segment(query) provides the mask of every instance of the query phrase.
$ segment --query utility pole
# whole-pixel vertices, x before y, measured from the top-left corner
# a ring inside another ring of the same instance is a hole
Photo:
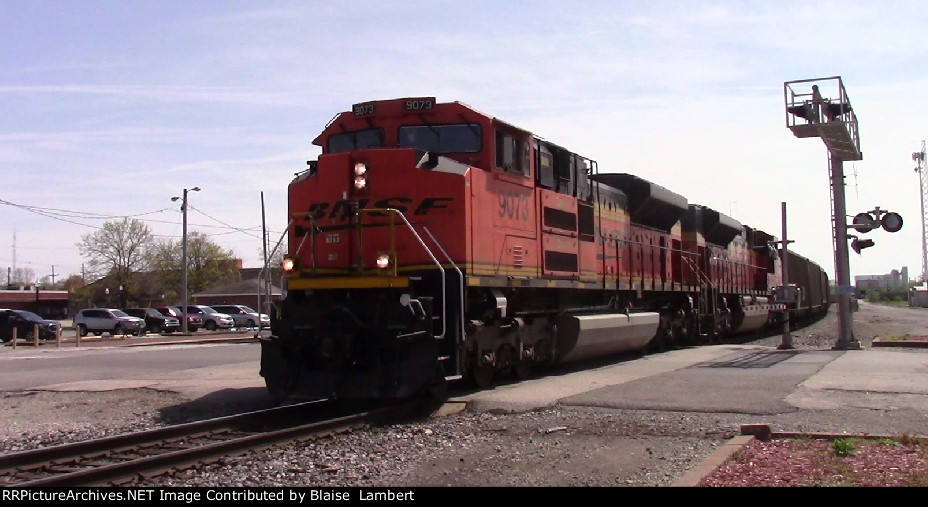
[[[52,265],[52,272],[50,276],[51,280],[51,284],[54,285],[56,276],[57,276],[55,272],[55,265]]]
[[[786,303],[783,319],[782,340],[778,348],[782,350],[790,349],[794,348],[790,331],[790,304],[797,301],[798,295],[789,285],[789,281],[788,244],[792,242],[787,239],[787,219],[786,202],[781,202],[782,228],[782,244],[781,253],[783,298]]]
[[[926,201],[928,201],[928,194],[925,193],[928,188],[928,171],[926,171],[926,140],[921,140],[921,151],[912,154],[912,158],[917,164],[915,171],[919,176],[919,182],[922,224],[921,237],[922,235],[922,259],[921,282],[928,282],[928,239],[926,239],[928,228],[928,220],[926,220]]]
[[[188,274],[187,251],[187,220],[188,198],[188,191],[200,191],[200,187],[194,187],[190,189],[184,188],[182,196],[182,218],[183,223],[182,228],[182,281],[183,303],[182,314],[181,318],[182,332],[186,334],[188,330],[187,314],[188,308]],[[177,197],[172,197],[172,201],[176,201],[181,198]]]
[[[268,267],[267,232],[265,214],[264,194],[262,190],[261,194],[262,216],[262,238],[264,262],[264,279],[265,304],[270,308],[270,275]],[[259,316],[259,330],[260,328],[260,314],[263,313],[263,309],[259,308],[258,310]]]

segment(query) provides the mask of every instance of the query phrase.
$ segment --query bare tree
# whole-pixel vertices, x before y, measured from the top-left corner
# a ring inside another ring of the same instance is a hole
[[[282,263],[288,251],[287,239],[285,237],[279,245],[273,244],[268,244],[268,264],[267,269],[268,273],[261,276],[269,276],[272,283],[279,283],[280,279],[283,274]],[[259,255],[263,263],[264,250],[260,250]],[[277,246],[277,251],[273,250],[275,246]]]
[[[36,281],[36,276],[34,271],[30,268],[16,268],[12,270],[11,279],[11,284],[21,284],[25,285],[30,284]]]
[[[147,268],[147,249],[152,242],[153,237],[149,227],[139,220],[125,218],[121,221],[106,222],[99,230],[82,236],[81,241],[77,245],[81,254],[87,261],[88,271],[98,276],[109,275],[115,283],[124,288],[118,292],[121,307],[127,306],[131,278],[131,274]]]
[[[73,292],[85,285],[84,281],[81,275],[75,275],[77,274],[68,276],[61,284],[62,290]]]

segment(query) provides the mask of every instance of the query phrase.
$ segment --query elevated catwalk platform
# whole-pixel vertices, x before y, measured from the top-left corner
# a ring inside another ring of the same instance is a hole
[[[787,126],[797,138],[820,137],[834,158],[844,161],[853,161],[862,160],[859,140],[857,119],[849,100],[840,77],[832,77],[786,82],[784,86],[784,95]]]

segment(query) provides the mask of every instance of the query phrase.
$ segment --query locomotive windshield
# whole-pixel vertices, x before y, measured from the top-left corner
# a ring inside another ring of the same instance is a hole
[[[472,153],[479,152],[481,148],[481,132],[479,124],[455,124],[451,125],[428,125],[399,127],[399,147],[411,147],[434,153]]]
[[[378,147],[383,147],[383,129],[376,128],[342,133],[331,135],[328,140],[328,153],[335,153],[367,148]]]

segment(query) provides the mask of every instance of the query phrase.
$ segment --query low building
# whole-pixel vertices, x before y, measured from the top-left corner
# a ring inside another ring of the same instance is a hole
[[[909,290],[909,296],[908,301],[910,307],[917,307],[928,308],[928,287],[927,286],[913,287]]]
[[[60,290],[46,290],[37,285],[25,285],[21,286],[14,286],[5,290],[0,290],[0,308],[23,310],[31,311],[47,319],[64,319],[68,317],[68,306],[70,299],[70,292]]]
[[[193,294],[192,298],[195,304],[211,305],[228,304],[241,304],[257,309],[259,302],[259,293],[263,308],[262,312],[267,313],[266,300],[264,289],[264,280],[252,279],[235,282],[215,287]],[[281,289],[272,284],[270,288],[271,301],[279,301],[281,297]]]
[[[908,268],[903,266],[901,270],[897,270],[893,269],[890,273],[881,275],[865,275],[855,276],[855,295],[859,298],[865,298],[868,291],[892,291],[899,290],[904,291],[908,290],[908,285],[909,281],[908,274]]]

